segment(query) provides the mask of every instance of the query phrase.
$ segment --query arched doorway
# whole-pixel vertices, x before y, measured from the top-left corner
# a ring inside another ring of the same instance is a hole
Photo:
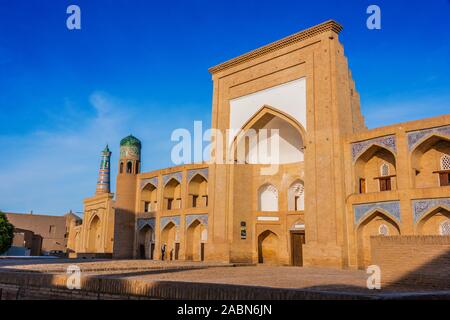
[[[194,220],[189,226],[187,230],[186,239],[186,260],[199,261],[204,261],[204,241],[205,241],[204,237],[206,228],[199,220]]]
[[[355,184],[357,189],[356,192],[361,193],[377,192],[395,190],[397,189],[396,178],[396,160],[394,154],[387,149],[377,145],[373,145],[359,156],[355,163],[355,176],[357,180]]]
[[[258,236],[258,263],[271,264],[279,264],[278,251],[280,250],[279,245],[279,240],[277,235],[273,231],[267,230],[263,232]]]
[[[447,225],[450,226],[450,211],[445,208],[439,207],[433,210],[432,210],[427,214],[423,216],[417,224],[417,233],[420,235],[450,235]]]
[[[100,220],[99,218],[96,214],[91,220],[90,227],[89,225],[88,244],[88,251],[89,253],[93,253],[98,252],[98,248],[99,248],[98,242],[100,241]]]
[[[179,249],[176,237],[176,226],[173,222],[169,222],[163,229],[161,233],[161,260],[178,260],[178,251]]]
[[[450,141],[443,137],[433,135],[421,142],[414,150],[411,155],[411,159],[412,171],[415,188],[424,188],[450,185]]]
[[[396,222],[392,219],[386,214],[380,211],[376,211],[369,215],[361,222],[357,228],[358,254],[358,268],[365,268],[371,264],[371,253],[370,238],[374,236],[400,235],[400,229]]]
[[[154,231],[152,227],[147,224],[142,228],[140,229],[139,234],[139,255],[140,259],[153,259],[154,255],[154,250],[155,246],[154,241]]]

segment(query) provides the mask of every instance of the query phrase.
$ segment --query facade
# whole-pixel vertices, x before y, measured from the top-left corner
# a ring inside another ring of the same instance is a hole
[[[17,248],[22,248],[28,250],[28,255],[43,255],[56,254],[65,255],[67,252],[69,233],[71,227],[81,223],[81,219],[73,213],[68,213],[63,216],[56,216],[28,213],[30,214],[18,213],[5,213],[9,221],[14,227],[14,233],[13,246]],[[24,252],[26,251],[17,249],[16,252]],[[10,251],[8,254],[14,255]]]
[[[359,98],[339,37],[342,27],[334,21],[328,21],[275,42],[211,68],[213,84],[212,127],[228,137],[225,144],[214,138],[210,163],[192,164],[142,173],[140,160],[141,142],[131,135],[121,141],[115,200],[107,186],[91,198],[86,199],[84,223],[69,233],[78,256],[109,256],[120,258],[211,261],[361,268],[371,263],[370,237],[380,235],[449,235],[450,228],[450,115],[415,121],[368,130],[360,110]],[[278,128],[279,144],[275,167],[269,162],[254,161],[254,157],[270,139],[261,135],[254,142],[238,132],[261,132]],[[246,160],[239,162],[240,151]],[[231,129],[230,136],[224,133]]]

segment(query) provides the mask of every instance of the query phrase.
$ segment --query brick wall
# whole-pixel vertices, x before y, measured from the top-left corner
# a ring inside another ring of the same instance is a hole
[[[392,287],[399,286],[414,286],[415,288],[434,289],[450,289],[450,236],[376,236],[371,238],[372,263],[381,267],[381,280],[383,285]]]

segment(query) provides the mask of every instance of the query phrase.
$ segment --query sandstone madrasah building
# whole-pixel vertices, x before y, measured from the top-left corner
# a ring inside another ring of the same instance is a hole
[[[141,142],[131,135],[121,140],[116,197],[106,189],[98,188],[95,196],[84,200],[84,223],[71,229],[70,242],[78,256],[128,258],[162,259],[161,247],[165,247],[164,259],[193,260],[340,267],[365,267],[371,262],[370,237],[377,235],[448,235],[450,231],[450,114],[368,130],[360,110],[359,98],[339,36],[342,27],[334,21],[328,21],[265,46],[211,68],[213,84],[212,127],[222,130],[276,128],[280,130],[280,165],[275,175],[261,175],[261,169],[266,166],[248,161],[244,164],[190,164],[149,172],[141,172],[140,154]],[[235,151],[237,138],[216,148]]]

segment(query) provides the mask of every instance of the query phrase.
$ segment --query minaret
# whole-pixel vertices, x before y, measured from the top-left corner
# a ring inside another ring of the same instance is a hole
[[[108,147],[108,145],[106,145],[105,149],[102,151],[101,156],[101,160],[96,190],[96,195],[107,193],[110,193],[110,161],[111,153]]]
[[[116,185],[115,218],[115,228],[113,258],[132,258],[133,256],[135,218],[136,210],[136,199],[137,177],[140,172],[141,148],[141,142],[136,137],[129,135],[120,141],[120,152],[119,167]]]

